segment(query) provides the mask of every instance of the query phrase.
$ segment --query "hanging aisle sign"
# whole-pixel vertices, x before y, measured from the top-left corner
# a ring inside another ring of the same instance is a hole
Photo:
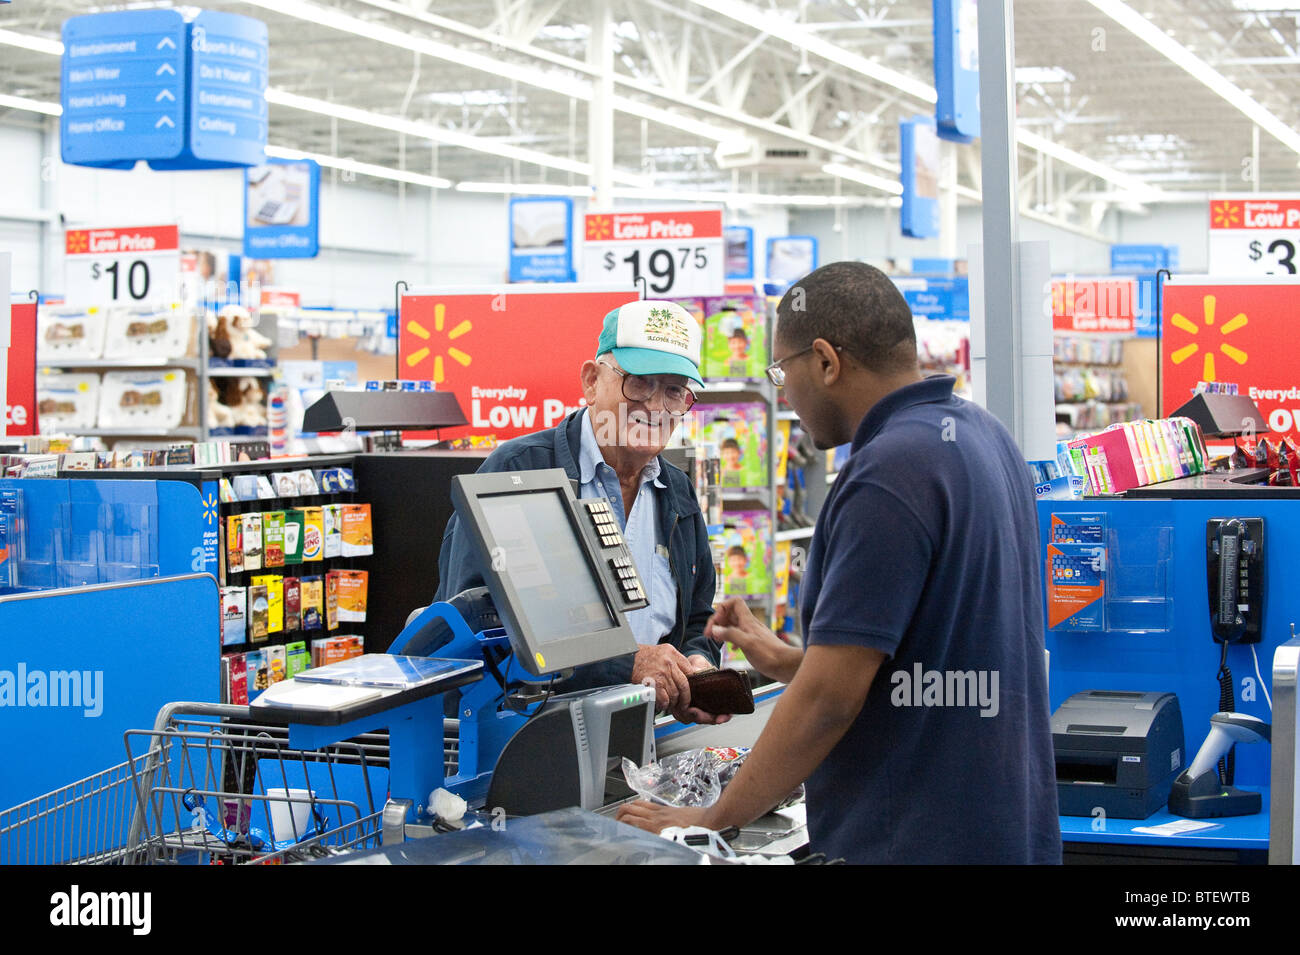
[[[573,200],[566,197],[526,197],[511,199],[509,205],[510,233],[510,282],[571,282],[575,280],[573,268]]]
[[[64,22],[61,82],[61,152],[64,163],[126,169],[143,159],[156,169],[217,168],[255,164],[263,159],[267,130],[268,38],[266,24],[250,18],[221,12],[198,11],[189,22],[178,10],[126,10],[73,17]]]
[[[313,160],[270,159],[264,164],[250,167],[245,174],[243,255],[249,258],[314,258],[319,252],[319,198],[320,166]]]
[[[89,305],[169,303],[178,301],[180,272],[179,227],[174,225],[69,229],[65,238],[65,302],[70,305]]]
[[[901,183],[903,187],[900,226],[903,235],[914,238],[936,237],[939,233],[940,218],[938,182],[939,176],[939,143],[933,118],[919,116],[900,122],[900,137]]]
[[[1300,268],[1300,196],[1271,196],[1245,195],[1213,197],[1209,202],[1208,269],[1210,273],[1226,275],[1295,275]]]
[[[722,210],[717,209],[640,212],[594,213],[584,215],[584,238],[582,281],[587,283],[622,284],[633,289],[642,277],[647,281],[647,298],[674,298],[698,296],[721,296],[725,289],[725,257],[723,245]]]

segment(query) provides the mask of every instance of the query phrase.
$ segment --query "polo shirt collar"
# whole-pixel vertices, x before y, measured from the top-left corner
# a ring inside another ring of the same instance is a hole
[[[906,385],[886,395],[867,414],[859,425],[852,442],[852,451],[856,452],[878,434],[890,416],[907,408],[921,404],[945,401],[952,397],[955,380],[953,376],[939,375]]]
[[[607,466],[595,436],[589,409],[583,412],[578,463],[580,484],[589,484],[594,480],[599,466],[603,464]],[[657,455],[641,472],[641,484],[651,480],[657,488],[667,488],[661,479],[661,467],[660,460]]]

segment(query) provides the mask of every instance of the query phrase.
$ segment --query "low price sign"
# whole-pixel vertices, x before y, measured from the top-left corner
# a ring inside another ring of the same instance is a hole
[[[721,209],[641,212],[591,213],[584,215],[584,245],[581,276],[584,282],[625,284],[630,287],[645,278],[648,298],[670,298],[723,295],[725,291],[725,261]]]
[[[440,431],[441,438],[491,434],[503,440],[555,426],[583,402],[579,372],[583,362],[594,357],[601,324],[607,312],[639,297],[631,289],[559,284],[511,287],[507,290],[462,288],[419,290],[401,296],[397,355],[400,378],[434,381],[437,390],[454,392],[469,421],[468,427]]]
[[[1211,199],[1209,208],[1208,271],[1213,274],[1234,275],[1279,275],[1296,274],[1300,261],[1296,254],[1300,246],[1300,197],[1223,197]]]
[[[179,228],[177,225],[68,229],[65,240],[65,299],[68,305],[91,305],[169,303],[178,300],[180,271]]]
[[[1286,435],[1292,443],[1300,437],[1300,370],[1290,346],[1300,329],[1293,306],[1300,291],[1300,279],[1275,278],[1210,280],[1173,277],[1165,282],[1162,299],[1162,410],[1167,415],[1191,398],[1199,380],[1238,383],[1239,391],[1256,402],[1271,431]]]
[[[1137,282],[1135,278],[1083,278],[1067,277],[1053,280],[1051,286],[1051,300],[1053,327],[1057,332],[1082,332],[1133,335],[1138,306]]]

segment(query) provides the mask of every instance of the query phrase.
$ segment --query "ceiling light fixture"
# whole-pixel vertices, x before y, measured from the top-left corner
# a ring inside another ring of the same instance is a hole
[[[0,94],[0,107],[41,113],[53,116],[61,116],[62,110],[61,104],[34,100],[6,94]]]
[[[309,159],[323,166],[362,175],[436,189],[450,188],[453,184],[450,180],[394,168],[323,154],[272,145],[267,145],[264,151],[268,157],[291,160]]]
[[[471,193],[484,193],[509,195],[564,196],[582,198],[591,198],[593,191],[591,187],[568,186],[539,183],[501,183],[474,181],[461,181],[454,186],[457,191]]]
[[[847,180],[894,195],[902,195],[903,188],[900,182],[872,174],[841,163],[829,163],[822,166],[822,173]]]

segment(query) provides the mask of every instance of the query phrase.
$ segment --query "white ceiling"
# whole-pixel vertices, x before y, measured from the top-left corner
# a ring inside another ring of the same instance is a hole
[[[641,175],[658,187],[885,199],[886,192],[825,173],[823,165],[837,160],[865,174],[897,180],[899,118],[933,111],[925,95],[933,86],[931,2],[923,0],[607,0],[614,29],[614,161],[625,186]],[[594,71],[586,64],[593,13],[604,0],[212,0],[204,6],[259,17],[269,25],[271,41],[270,143],[449,179],[586,186],[587,125]],[[1114,202],[1152,201],[1134,185],[1169,193],[1250,190],[1254,121],[1101,9],[1109,0],[1014,0],[1019,128],[1048,142],[1018,151],[1024,205],[1084,227]],[[1292,8],[1248,0],[1134,0],[1127,4],[1292,130],[1300,129],[1300,110],[1292,94],[1300,77],[1300,4]],[[0,42],[0,93],[49,103],[58,101],[59,57]],[[0,31],[55,40],[67,16],[123,6],[172,6],[166,3],[128,5],[28,0],[0,6]],[[1300,154],[1265,130],[1258,137],[1260,188],[1300,192]],[[757,147],[808,151],[793,159],[720,169],[715,148],[748,137]],[[958,179],[969,199],[979,187],[979,145],[953,147]],[[330,103],[370,113],[330,117]],[[467,134],[487,152],[460,145]]]

